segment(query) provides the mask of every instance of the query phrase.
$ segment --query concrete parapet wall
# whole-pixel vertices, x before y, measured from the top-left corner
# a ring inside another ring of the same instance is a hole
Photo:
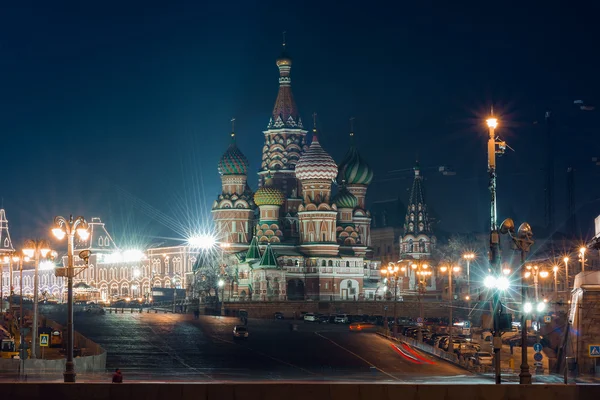
[[[7,399],[37,399],[42,398],[68,400],[89,398],[98,399],[126,400],[141,399],[147,400],[171,398],[195,400],[199,399],[208,400],[303,400],[307,399],[356,400],[395,400],[400,399],[423,400],[463,399],[476,400],[502,399],[537,400],[560,400],[593,399],[600,397],[600,386],[586,385],[443,385],[371,383],[367,384],[323,383],[269,383],[183,384],[179,383],[159,384],[57,384],[53,383],[41,384],[37,383],[17,384],[1,383],[0,391]]]
[[[62,374],[65,369],[66,358],[53,360],[31,359],[24,360],[24,372],[26,375],[31,374],[35,375],[56,374]],[[106,372],[106,352],[99,355],[78,357],[74,358],[75,369],[78,373],[93,372]],[[17,376],[21,367],[21,361],[13,359],[0,359],[0,373],[5,374],[13,374]]]
[[[225,312],[231,315],[237,315],[237,311],[241,309],[247,310],[250,318],[273,318],[275,312],[282,312],[286,318],[292,318],[294,314],[299,315],[303,311],[314,313],[333,314],[342,313],[354,315],[382,315],[393,316],[394,301],[282,301],[280,302],[225,302]],[[423,303],[423,317],[439,317],[448,315],[448,302],[442,301],[428,301]],[[399,317],[408,317],[415,318],[420,316],[419,302],[414,301],[397,302],[397,313]],[[454,317],[466,317],[466,313],[455,304]],[[384,306],[388,306],[385,312]]]

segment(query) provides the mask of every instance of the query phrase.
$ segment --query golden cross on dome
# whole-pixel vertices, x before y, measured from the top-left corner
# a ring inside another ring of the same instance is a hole
[[[235,132],[235,118],[232,118],[230,122],[231,122],[232,126],[232,133]]]
[[[313,129],[316,130],[316,123],[317,113],[315,112],[313,112]]]
[[[354,122],[355,118],[353,117],[351,117],[350,120],[350,136],[354,136]]]
[[[286,39],[285,34],[286,36],[286,31],[283,31],[282,34],[283,39],[282,44],[284,49],[285,49],[286,43]]]

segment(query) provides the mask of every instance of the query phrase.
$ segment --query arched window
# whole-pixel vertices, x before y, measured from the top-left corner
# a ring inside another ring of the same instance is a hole
[[[104,246],[104,242],[102,237],[99,237],[98,240],[98,246],[102,247]]]
[[[419,242],[419,251],[422,253],[426,252],[425,251],[425,243],[424,239],[420,239]]]
[[[321,265],[323,267],[327,266],[326,265],[326,260],[322,260]]]
[[[346,261],[345,265],[346,267],[350,267],[350,262],[348,261]]]
[[[409,239],[408,248],[410,249],[407,251],[412,252],[414,251],[414,246],[413,239]]]
[[[331,260],[328,261],[328,266],[332,267],[333,265],[333,261]]]

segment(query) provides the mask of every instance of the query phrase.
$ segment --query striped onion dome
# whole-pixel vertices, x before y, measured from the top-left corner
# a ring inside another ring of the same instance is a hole
[[[333,181],[337,175],[338,171],[338,167],[333,159],[321,146],[318,140],[316,129],[313,132],[313,137],[312,142],[309,148],[301,157],[297,163],[295,169],[296,178],[302,181],[314,179]]]
[[[331,201],[337,205],[338,209],[344,208],[348,208],[355,209],[358,205],[358,200],[353,194],[349,192],[344,184],[340,188],[337,193]]]
[[[238,148],[235,142],[235,133],[231,133],[232,141],[228,148],[219,161],[218,168],[220,175],[246,175],[249,167],[249,162],[245,156]]]
[[[338,182],[345,181],[350,185],[354,184],[369,185],[373,178],[373,171],[369,165],[363,160],[353,143],[344,159],[340,164],[339,169]]]
[[[257,206],[268,205],[278,206],[282,206],[285,200],[283,192],[279,189],[273,186],[272,178],[268,177],[265,182],[265,184],[256,191],[254,195],[254,201]]]

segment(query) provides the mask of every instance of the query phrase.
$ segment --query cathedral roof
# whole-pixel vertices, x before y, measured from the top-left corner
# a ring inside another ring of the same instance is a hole
[[[238,148],[235,141],[235,133],[232,132],[231,136],[232,140],[228,148],[219,161],[218,168],[220,175],[246,175],[249,167],[249,162],[245,156]]]
[[[302,180],[318,179],[321,180],[329,180],[333,181],[337,175],[338,171],[337,165],[333,159],[320,145],[316,129],[314,129],[312,142],[309,148],[301,157],[297,164],[295,170],[297,179]]]
[[[345,180],[347,184],[351,185],[356,184],[369,185],[373,178],[373,170],[361,157],[353,141],[354,133],[350,134],[352,143],[346,155],[341,163],[340,162],[339,168],[338,181]]]
[[[277,257],[270,244],[269,242],[266,247],[265,251],[262,256],[260,262],[257,267],[260,268],[278,268],[279,266],[277,261]]]
[[[279,206],[283,205],[285,200],[284,193],[279,189],[273,186],[273,181],[271,177],[268,177],[264,185],[258,189],[254,195],[254,201],[257,206],[266,205],[270,205]]]
[[[343,208],[351,208],[353,209],[357,207],[358,203],[358,199],[353,194],[349,192],[344,182],[334,197],[331,201],[337,205],[338,209]]]
[[[431,234],[431,226],[425,200],[423,184],[423,178],[420,172],[419,162],[417,162],[414,168],[415,176],[411,190],[405,220],[404,228],[405,234]]]
[[[246,259],[247,261],[255,259],[261,259],[261,254],[260,250],[256,236],[255,235],[252,239],[247,252],[246,255]]]
[[[279,79],[279,89],[273,110],[267,129],[289,128],[303,128],[302,121],[299,115],[297,107],[292,93],[290,73],[292,63],[292,59],[287,54],[284,42],[282,55],[277,59],[276,64],[279,69],[280,76]]]

